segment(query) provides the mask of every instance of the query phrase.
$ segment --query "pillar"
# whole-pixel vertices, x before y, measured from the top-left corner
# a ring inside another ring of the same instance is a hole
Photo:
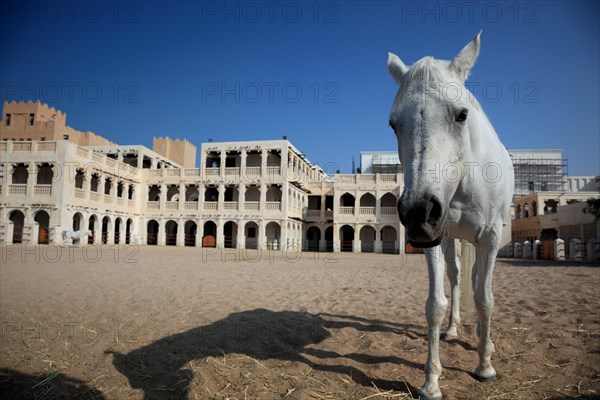
[[[161,218],[162,219],[157,219],[158,224],[159,224],[158,228],[157,239],[157,245],[164,246],[166,245],[165,228],[165,220]],[[162,195],[161,198],[161,202],[163,198],[163,196]]]
[[[360,226],[356,225],[354,225],[354,232],[353,249],[353,253],[360,253],[361,251],[360,229]]]
[[[217,224],[216,230],[217,228],[216,236],[217,248],[223,248],[224,246],[223,222],[220,218],[218,219],[217,220]]]
[[[179,195],[178,210],[182,211],[184,208],[184,204],[186,196],[186,187],[185,183],[180,183],[179,186]]]
[[[336,252],[340,252],[341,248],[340,238],[339,233],[339,228],[338,224],[333,223],[333,251]]]
[[[177,220],[177,229],[176,242],[176,246],[185,246],[185,222],[182,217]]]

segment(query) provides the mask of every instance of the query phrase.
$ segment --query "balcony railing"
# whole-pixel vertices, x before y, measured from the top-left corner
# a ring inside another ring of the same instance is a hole
[[[15,142],[13,143],[12,144],[12,151],[17,151],[30,152],[32,149],[32,142]]]
[[[56,149],[56,142],[37,142],[36,150],[39,151],[55,151]]]
[[[21,195],[26,194],[27,190],[27,184],[10,184],[9,187],[9,194],[14,195]]]
[[[258,211],[259,209],[259,204],[261,204],[257,201],[252,201],[248,202],[248,201],[244,203],[244,208],[245,210],[254,211]]]
[[[93,201],[100,201],[100,193],[96,192],[90,192],[90,199]]]
[[[266,202],[265,205],[266,210],[273,211],[280,211],[281,209],[281,202],[277,201],[273,202]]]
[[[158,210],[160,207],[160,202],[158,201],[147,201],[147,209],[154,210]]]
[[[206,210],[217,210],[218,208],[218,202],[212,201],[214,202],[207,201],[205,203],[204,201],[203,209]]]
[[[307,210],[306,216],[309,217],[315,218],[319,218],[321,214],[321,210]]]
[[[205,168],[204,172],[204,176],[207,177],[220,177],[220,168],[216,167],[218,168]]]
[[[178,208],[178,201],[166,201],[165,204],[165,209],[168,210],[177,210]]]
[[[187,176],[200,176],[201,174],[201,169],[189,169],[189,168],[184,170],[184,175]]]
[[[266,171],[268,176],[276,176],[280,175],[280,166],[267,166],[267,171]]]
[[[340,207],[339,210],[339,214],[348,215],[353,215],[354,213],[354,207]]]
[[[113,203],[113,199],[112,195],[108,194],[105,194],[104,197],[104,202],[108,204],[112,204]]]
[[[52,186],[53,185],[49,184],[40,185],[34,185],[34,195],[46,196],[50,196],[52,193]]]
[[[383,182],[396,182],[397,180],[397,175],[395,174],[381,174],[380,176],[380,180]]]
[[[226,201],[228,202],[224,202],[223,205],[225,210],[237,210],[238,208],[238,202],[236,201]]]
[[[261,167],[245,167],[244,175],[245,177],[250,179],[259,178],[261,175]]]
[[[75,188],[75,197],[77,198],[81,198],[81,199],[85,198],[85,190],[79,188]]]
[[[185,201],[184,204],[184,210],[197,210],[198,208],[198,204],[200,204],[196,201]]]
[[[397,208],[395,207],[381,207],[381,212],[380,210],[381,215],[396,215],[397,213]]]
[[[376,208],[374,207],[359,207],[359,214],[362,215],[375,215],[376,211]]]
[[[239,176],[240,172],[240,171],[239,167],[226,167],[225,170],[225,176],[228,177],[232,177]]]

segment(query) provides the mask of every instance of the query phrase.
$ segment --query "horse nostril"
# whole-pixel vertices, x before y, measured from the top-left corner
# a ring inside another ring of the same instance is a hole
[[[431,206],[427,220],[427,222],[431,225],[436,225],[438,221],[442,218],[442,206],[439,200],[434,196],[432,196],[430,200],[431,204],[430,206]]]

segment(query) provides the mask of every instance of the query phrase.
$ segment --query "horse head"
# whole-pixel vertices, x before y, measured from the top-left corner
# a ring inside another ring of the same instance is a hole
[[[482,121],[477,114],[480,110],[478,104],[464,86],[466,78],[478,55],[480,46],[479,33],[452,61],[438,60],[427,56],[408,68],[396,55],[389,53],[388,70],[396,82],[400,85],[390,115],[390,125],[397,137],[399,156],[404,169],[405,188],[398,202],[398,210],[401,222],[405,226],[408,239],[414,247],[432,247],[439,244],[444,233],[446,216],[451,201],[457,191],[466,169],[462,168],[469,160],[471,145],[471,132]]]

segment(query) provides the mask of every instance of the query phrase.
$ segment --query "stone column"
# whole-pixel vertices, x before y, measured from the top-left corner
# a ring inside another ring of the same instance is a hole
[[[166,234],[165,227],[165,220],[162,218],[156,220],[159,223],[157,235],[157,245],[165,246],[166,244],[166,239],[165,232]],[[162,195],[161,198],[162,200]]]
[[[246,162],[247,154],[246,150],[242,149],[240,152],[240,181],[242,182],[246,182],[247,178],[246,171]]]
[[[177,221],[177,229],[176,242],[176,246],[185,246],[185,222],[183,218],[179,218]]]
[[[375,233],[374,252],[377,253],[382,253],[383,248],[382,243],[381,231],[379,226],[375,226]]]
[[[224,204],[224,200],[225,186],[223,183],[219,183],[218,188],[218,210],[222,212],[224,207],[223,202]]]
[[[180,183],[179,186],[179,197],[178,210],[182,211],[184,208],[184,204],[186,196],[186,187],[185,183]]]
[[[355,224],[353,227],[354,227],[354,234],[353,249],[352,249],[354,253],[360,253],[361,251],[360,229],[360,226]]]
[[[244,229],[245,221],[241,220],[238,220],[237,231],[237,239],[236,247],[239,249],[244,249],[245,247],[245,240]]]
[[[220,218],[218,219],[217,220],[217,224],[216,230],[217,228],[216,237],[217,247],[222,249],[223,247],[224,249],[224,241],[223,222],[221,218]]]
[[[221,179],[224,179],[225,175],[225,171],[226,157],[227,156],[226,151],[224,151],[224,150],[220,152],[220,175]]]
[[[204,230],[204,223],[202,220],[198,220],[197,223],[197,228],[195,244],[198,247],[202,247],[202,241]]]
[[[257,248],[261,250],[267,249],[266,248],[266,241],[265,228],[265,224],[263,220],[259,220],[258,223],[257,247]]]
[[[159,206],[160,211],[161,210],[165,210],[165,205],[167,197],[167,187],[165,183],[161,181],[160,186]]]
[[[33,188],[36,182],[37,178],[37,165],[35,162],[31,162],[30,164],[29,162],[28,173],[27,186],[26,190],[27,196],[34,196]]]
[[[266,196],[267,186],[263,183],[261,183],[259,187],[260,192],[259,203],[259,210],[263,212],[266,210]]]
[[[339,233],[339,228],[338,224],[334,223],[332,227],[333,227],[333,251],[336,252],[340,252],[341,250],[341,245]]]
[[[261,156],[261,175],[263,179],[267,176],[267,162],[268,150],[266,149],[262,149]]]
[[[246,188],[245,184],[241,183],[240,183],[238,187],[238,212],[240,212],[244,209],[245,195]]]

